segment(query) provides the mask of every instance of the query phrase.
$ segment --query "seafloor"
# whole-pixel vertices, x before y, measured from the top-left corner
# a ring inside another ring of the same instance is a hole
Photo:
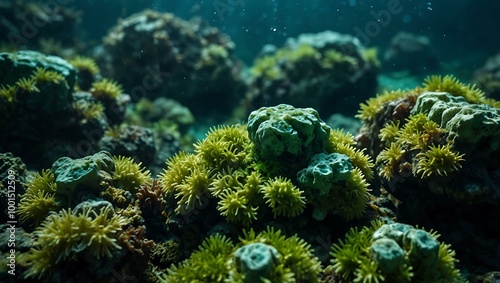
[[[0,1],[0,33],[8,36],[0,44],[0,188],[2,216],[0,240],[1,282],[331,282],[500,282],[500,55],[492,54],[473,70],[458,63],[442,63],[427,36],[400,31],[381,49],[365,46],[359,38],[329,30],[290,37],[283,46],[266,45],[250,64],[238,58],[238,48],[228,35],[199,18],[186,21],[171,13],[146,10],[126,17],[114,25],[100,42],[82,41],[85,36],[79,26],[82,14],[75,9],[28,1]]]

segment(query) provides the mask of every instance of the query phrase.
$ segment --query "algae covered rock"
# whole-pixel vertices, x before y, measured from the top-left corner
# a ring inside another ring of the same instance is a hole
[[[427,115],[429,119],[437,123],[452,135],[455,136],[455,141],[470,144],[475,144],[482,140],[488,140],[488,144],[491,150],[498,150],[500,145],[500,109],[484,104],[476,104],[468,103],[463,96],[454,96],[448,93],[440,92],[427,92],[419,96],[413,109],[411,114],[423,113]]]
[[[63,76],[71,91],[72,90],[76,80],[76,71],[72,65],[65,60],[57,56],[46,55],[36,51],[23,50],[13,53],[0,53],[0,77],[2,77],[2,84],[12,84],[18,81],[19,78],[28,77],[39,68],[55,71]]]
[[[238,104],[244,93],[245,86],[239,74],[240,64],[234,55],[234,43],[216,28],[208,26],[200,21],[185,21],[169,13],[164,13],[148,10],[130,16],[122,20],[114,27],[110,31],[104,39],[104,47],[105,51],[103,72],[123,84],[125,89],[135,102],[146,96],[154,98],[165,96],[178,101],[189,108],[195,115],[219,114],[231,115],[223,110],[232,108]]]
[[[325,115],[336,113],[352,116],[355,112],[359,103],[370,96],[375,94],[377,84],[376,80],[377,66],[376,52],[369,53],[355,37],[330,31],[325,31],[315,34],[303,34],[296,38],[289,38],[284,47],[273,50],[268,47],[266,52],[256,59],[251,69],[250,86],[247,97],[255,107],[284,103],[288,103],[297,107],[311,107]]]
[[[330,129],[320,118],[318,112],[311,108],[296,108],[290,105],[283,104],[273,107],[264,107],[251,113],[248,119],[248,131],[250,139],[254,144],[258,157],[264,160],[268,159],[282,162],[302,160],[308,161],[313,154],[324,152]]]
[[[70,194],[79,186],[94,187],[98,184],[100,179],[103,177],[102,172],[112,172],[114,169],[114,162],[112,157],[108,152],[102,151],[93,155],[78,159],[72,159],[68,157],[62,157],[55,162],[52,167],[52,172],[54,172],[58,193]]]

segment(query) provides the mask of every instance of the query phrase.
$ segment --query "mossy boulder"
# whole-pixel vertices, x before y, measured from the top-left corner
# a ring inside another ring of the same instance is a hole
[[[93,188],[97,187],[101,178],[103,178],[105,173],[110,174],[114,169],[114,164],[112,156],[108,152],[102,151],[93,155],[78,159],[72,159],[68,157],[62,157],[55,162],[52,167],[52,172],[54,172],[58,193],[67,194],[72,194],[75,189],[79,186],[84,186],[89,188]]]
[[[285,104],[281,104],[273,107],[263,107],[251,113],[248,119],[248,131],[250,139],[254,144],[254,148],[258,158],[262,160],[273,160],[281,163],[294,162],[308,162],[313,155],[319,153],[324,152],[328,139],[330,130],[329,126],[321,120],[317,111],[311,108],[296,108],[290,105]]]
[[[454,96],[445,92],[428,92],[422,94],[418,97],[415,105],[411,113],[414,114],[423,113],[427,115],[429,119],[437,123],[452,135],[455,136],[455,142],[461,142],[469,144],[475,144],[482,140],[488,139],[488,145],[493,150],[498,150],[500,145],[500,109],[484,104],[474,104],[467,102],[465,98],[460,96]]]
[[[2,84],[13,84],[17,82],[19,78],[28,77],[38,68],[40,68],[55,71],[63,75],[70,89],[72,90],[76,80],[76,71],[74,67],[65,60],[57,56],[46,55],[36,51],[26,50],[22,50],[14,53],[0,53],[0,76],[2,79]]]

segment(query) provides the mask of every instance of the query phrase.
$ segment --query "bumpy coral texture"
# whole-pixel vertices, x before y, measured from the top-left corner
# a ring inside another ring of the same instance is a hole
[[[455,252],[451,249],[449,245],[438,241],[439,234],[432,232],[427,232],[421,229],[417,229],[409,225],[397,223],[387,224],[376,221],[370,225],[361,229],[353,228],[346,234],[345,239],[332,246],[332,268],[346,280],[350,282],[363,282],[367,283],[380,282],[447,282],[460,283],[465,282],[456,266]]]
[[[286,283],[299,282],[320,282],[319,275],[321,268],[319,260],[315,257],[311,246],[297,236],[285,237],[280,231],[269,228],[257,235],[253,230],[244,231],[244,235],[240,238],[241,242],[235,245],[224,236],[217,235],[209,237],[201,244],[198,250],[192,254],[190,258],[168,269],[167,274],[163,275],[161,281],[167,283],[174,282],[178,283],[191,282],[236,282],[240,283],[253,282],[261,282],[250,280],[260,277],[266,282]],[[263,245],[276,252],[272,255],[266,268],[257,269],[250,277],[248,269],[241,267],[241,249],[238,253],[238,248],[247,247],[255,244]]]

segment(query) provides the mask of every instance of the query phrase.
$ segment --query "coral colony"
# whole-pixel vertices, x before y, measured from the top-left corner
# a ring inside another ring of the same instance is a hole
[[[26,50],[0,53],[0,150],[0,190],[6,200],[2,240],[1,282],[71,282],[262,283],[433,282],[454,283],[469,282],[476,274],[500,269],[498,254],[498,233],[500,178],[500,102],[472,84],[464,83],[452,75],[426,77],[419,86],[402,90],[377,89],[377,74],[381,68],[376,49],[367,49],[354,37],[329,31],[290,38],[286,46],[261,53],[247,69],[234,55],[234,43],[219,30],[196,21],[187,22],[172,15],[147,10],[120,21],[104,39],[104,56],[79,55],[57,56]],[[332,126],[320,117],[334,113],[351,114],[359,120],[360,129],[353,133]],[[496,85],[482,72],[479,79],[493,94]],[[388,17],[400,12],[399,2],[390,1]],[[136,54],[143,49],[150,51],[140,58]],[[347,92],[356,100],[341,98]]]

